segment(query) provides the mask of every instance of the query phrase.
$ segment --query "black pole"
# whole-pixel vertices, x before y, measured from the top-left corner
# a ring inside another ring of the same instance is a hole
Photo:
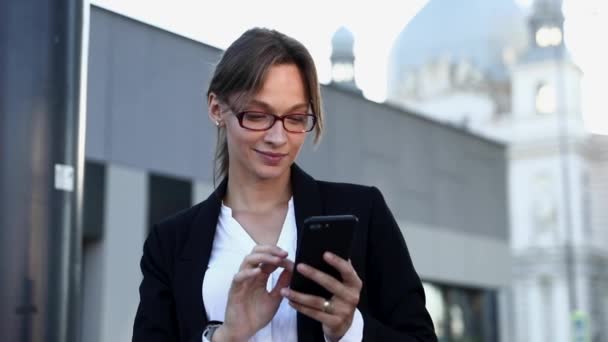
[[[81,208],[84,146],[82,125],[85,115],[80,115],[82,26],[83,2],[76,0],[5,0],[0,2],[0,297],[0,329],[3,341],[29,342],[34,341],[54,342],[77,341],[80,323]]]

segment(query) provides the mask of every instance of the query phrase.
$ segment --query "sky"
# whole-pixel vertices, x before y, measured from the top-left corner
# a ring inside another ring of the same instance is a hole
[[[321,83],[329,83],[331,74],[330,63],[332,34],[341,26],[347,27],[355,36],[355,78],[365,97],[371,100],[380,102],[386,99],[387,67],[390,50],[397,36],[428,0],[391,1],[387,0],[364,1],[356,0],[313,0],[297,2],[292,1],[266,0],[249,1],[245,0],[219,1],[187,0],[90,0],[93,4],[201,42],[224,49],[249,27],[260,26],[276,29],[301,41],[309,50],[316,62]],[[608,134],[608,112],[605,108],[603,81],[608,79],[608,44],[604,43],[608,40],[603,34],[608,33],[608,0],[564,0],[565,28],[565,42],[573,58],[584,73],[582,83],[583,105],[582,109],[586,127],[594,133]],[[524,9],[529,8],[533,0],[514,0]]]

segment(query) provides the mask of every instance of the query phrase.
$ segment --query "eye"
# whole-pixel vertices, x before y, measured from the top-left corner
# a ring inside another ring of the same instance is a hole
[[[290,115],[290,116],[285,119],[290,123],[295,124],[303,124],[307,122],[308,118],[306,115]]]
[[[243,114],[244,119],[250,121],[264,121],[268,119],[267,115],[263,113],[251,112],[247,112]]]

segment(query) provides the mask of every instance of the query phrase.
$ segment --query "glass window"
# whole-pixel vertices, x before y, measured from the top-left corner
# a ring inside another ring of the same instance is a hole
[[[536,109],[538,114],[548,114],[555,113],[557,105],[557,97],[555,87],[549,84],[542,84],[538,86],[536,95],[535,104]]]
[[[446,309],[445,302],[442,291],[440,287],[433,284],[424,282],[423,285],[425,293],[426,299],[426,307],[430,314],[434,324],[436,333],[439,339],[443,338],[445,335],[444,327],[446,322]]]
[[[149,195],[148,218],[148,227],[181,210],[190,207],[192,203],[192,186],[191,181],[168,176],[156,174],[149,174]]]
[[[96,241],[101,239],[103,235],[105,202],[105,189],[106,169],[103,163],[87,160],[85,164],[84,186],[83,195],[83,238],[85,242]]]
[[[433,320],[439,341],[444,342],[498,342],[497,297],[495,290],[469,288],[425,282],[423,284],[425,291],[427,308]]]

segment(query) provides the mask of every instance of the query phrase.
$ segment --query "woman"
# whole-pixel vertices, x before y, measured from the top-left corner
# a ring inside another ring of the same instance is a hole
[[[215,71],[207,93],[209,116],[218,129],[218,144],[216,156],[217,173],[222,182],[208,199],[155,225],[145,243],[141,266],[144,275],[140,288],[140,303],[135,320],[133,341],[361,341],[436,341],[433,325],[426,309],[423,288],[414,269],[401,233],[380,192],[373,187],[317,181],[300,169],[294,162],[309,132],[314,131],[316,143],[324,127],[319,85],[313,60],[304,45],[274,30],[252,29],[243,34],[225,52]],[[298,232],[308,216],[352,213],[360,219],[353,241],[350,261],[325,252],[324,260],[340,272],[342,282],[307,265],[293,266]],[[298,292],[288,288],[292,273],[298,272],[321,285],[333,294],[331,300]]]

